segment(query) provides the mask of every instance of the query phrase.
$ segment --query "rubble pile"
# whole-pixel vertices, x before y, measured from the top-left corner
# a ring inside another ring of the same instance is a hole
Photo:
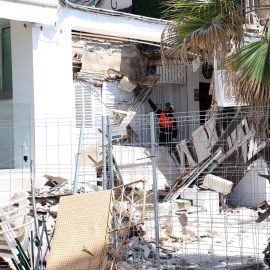
[[[44,177],[47,181],[45,182],[44,187],[38,188],[35,189],[35,196],[37,215],[39,222],[43,223],[43,216],[45,219],[47,228],[49,235],[53,230],[58,212],[59,207],[59,203],[60,197],[64,196],[73,195],[74,184],[64,178],[51,176],[45,174]],[[82,194],[97,191],[84,184],[78,182],[78,186],[77,193]],[[29,206],[30,214],[33,215],[32,195],[30,192],[29,195],[30,204]]]
[[[254,237],[254,232],[250,224],[255,222],[258,216],[258,211],[254,209],[249,209],[244,207],[226,208],[220,213],[219,209],[214,212],[200,207],[189,206],[185,208],[159,213],[159,233],[160,255],[161,269],[201,269],[226,268],[230,267],[236,269],[244,264],[249,265],[256,262],[253,256],[253,247],[257,241]],[[156,269],[156,246],[154,217],[154,213],[146,209],[145,222],[142,226],[141,236],[129,238],[127,245],[131,248],[122,257],[122,262],[119,264],[125,269]],[[265,232],[264,236],[260,238],[263,247],[267,241],[267,223],[265,222],[259,225],[258,229]],[[245,252],[240,260],[240,252],[242,245],[246,247]]]
[[[156,164],[158,196],[158,201],[155,203],[152,181],[153,172],[151,151],[141,145],[137,147],[126,145],[121,145],[122,141],[114,140],[112,152],[114,183],[117,187],[112,190],[111,207],[109,213],[105,213],[104,217],[110,216],[110,223],[104,237],[108,237],[106,248],[107,260],[102,269],[156,269],[158,261],[157,256],[158,252],[162,269],[191,269],[236,268],[242,263],[248,265],[256,262],[253,255],[254,248],[246,248],[244,253],[240,250],[244,247],[252,247],[257,245],[250,224],[257,223],[257,227],[262,231],[267,229],[265,222],[270,213],[266,196],[262,198],[257,196],[260,201],[252,200],[252,207],[239,207],[244,201],[245,194],[241,195],[241,189],[236,189],[244,178],[254,176],[269,179],[264,170],[260,170],[267,161],[259,154],[268,144],[254,138],[254,133],[247,120],[245,116],[239,118],[235,118],[224,128],[218,120],[211,119],[194,131],[190,139],[186,139],[177,144],[173,153],[161,148],[156,149]],[[40,221],[46,216],[46,225],[49,232],[53,231],[55,221],[59,211],[59,197],[73,194],[73,185],[67,179],[45,175],[47,181],[43,187],[36,190],[36,207]],[[84,160],[90,159],[88,166],[96,167],[102,177],[101,158],[99,147],[92,146],[83,151]],[[83,194],[97,191],[97,187],[79,183],[77,194]],[[236,159],[237,155],[239,164],[229,169],[223,170],[223,166]],[[259,240],[265,244],[267,240],[267,232],[264,236]],[[100,212],[99,204],[90,205]],[[155,216],[155,205],[158,210],[158,217]],[[93,251],[86,250],[93,257]],[[103,183],[101,178],[97,183]],[[85,210],[84,204],[80,210]],[[151,181],[140,180],[146,178]],[[157,229],[159,238],[157,242]]]

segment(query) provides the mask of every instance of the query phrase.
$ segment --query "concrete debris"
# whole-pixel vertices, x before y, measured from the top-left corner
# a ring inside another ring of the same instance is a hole
[[[73,192],[73,186],[67,179],[60,177],[56,177],[49,175],[43,175],[48,180],[43,187],[35,189],[36,195],[36,208],[38,216],[37,217],[40,223],[42,223],[45,216],[46,226],[49,235],[53,232],[59,208],[59,199],[63,196],[71,195]],[[77,194],[97,191],[94,186],[90,187],[91,186],[85,184],[79,183]],[[33,214],[33,210],[32,199],[31,195],[29,196],[30,204],[28,207],[30,211],[30,215]]]
[[[46,185],[50,185],[52,187],[53,187],[57,185],[61,185],[66,182],[68,181],[68,179],[60,177],[56,177],[49,175],[45,174],[44,176],[48,181],[44,184]],[[52,186],[51,185],[49,184],[52,184]]]
[[[220,208],[219,205],[219,193],[218,193],[214,191],[197,189],[193,188],[187,188],[181,195],[182,198],[186,200],[191,200],[193,206],[201,207],[209,211],[214,212],[218,212]]]
[[[133,91],[137,86],[137,83],[133,80],[132,79],[125,76],[121,79],[121,80],[118,86],[118,88],[120,88],[122,90],[129,92]]]
[[[59,208],[59,205],[54,205],[50,207],[50,211],[49,209],[51,215],[57,216]]]
[[[212,175],[213,174],[209,174],[207,175],[206,175],[202,184],[202,186],[223,194],[229,194],[231,191],[233,186],[233,182],[229,181],[218,176]]]
[[[67,181],[65,181],[61,184],[57,184],[54,186],[53,187],[49,186],[45,186],[39,189],[36,189],[36,198],[41,198],[58,197],[62,196],[71,195],[73,192],[73,184],[71,184]],[[92,191],[96,191],[88,186],[89,185],[79,183],[77,193],[94,192]],[[47,181],[46,184],[48,183]],[[49,182],[52,183],[54,182]]]
[[[151,152],[151,150],[146,148],[114,145],[113,150],[113,156],[116,164],[121,174],[124,184],[126,184],[139,179],[151,179],[153,174]],[[156,171],[158,183],[158,189],[163,189],[171,185],[171,179],[175,179],[179,176],[179,172],[171,156],[167,150],[157,149],[157,166]],[[147,184],[147,189],[152,191],[152,182],[149,181]],[[170,164],[170,166],[167,165]]]

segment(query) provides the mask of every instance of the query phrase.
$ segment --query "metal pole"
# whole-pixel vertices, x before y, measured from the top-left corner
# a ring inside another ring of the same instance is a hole
[[[158,203],[157,186],[156,167],[156,160],[155,141],[155,133],[154,118],[154,114],[152,111],[150,114],[150,123],[151,137],[152,163],[153,177],[154,205],[155,226],[155,230],[156,248],[156,253],[157,269],[160,270],[160,255],[159,236],[159,231],[158,212]]]
[[[107,115],[107,130],[108,148],[108,162],[110,175],[111,189],[115,188],[114,187],[114,181],[113,164],[112,146],[112,141],[110,125],[111,124],[109,115],[108,117]],[[114,217],[113,220],[113,228],[116,228],[116,217]],[[118,241],[116,241],[116,246],[115,244],[116,251],[118,248]],[[114,236],[116,240],[117,238],[117,234],[115,231]]]
[[[31,193],[32,197],[33,213],[34,217],[35,235],[35,241],[36,245],[39,240],[40,237],[38,225],[37,212],[36,208],[35,191],[35,182],[34,167],[34,163],[32,159],[30,163],[31,182]]]
[[[78,182],[79,172],[81,157],[82,147],[84,132],[85,125],[84,120],[81,124],[80,136],[78,150],[77,160],[76,167],[74,182],[73,196],[74,195],[76,195],[77,191]]]
[[[152,88],[152,86],[150,87],[149,88],[147,91],[139,104],[136,109],[135,112],[137,112],[141,105],[141,103],[142,105],[150,92]]]
[[[111,125],[110,121],[110,117],[108,115],[107,117],[107,129],[108,145],[108,159],[110,175],[111,188],[113,189],[114,187],[114,178],[113,167],[113,163],[112,146],[112,141],[110,125]]]
[[[103,170],[103,190],[107,190],[107,181],[106,164],[106,116],[102,116],[102,154]]]

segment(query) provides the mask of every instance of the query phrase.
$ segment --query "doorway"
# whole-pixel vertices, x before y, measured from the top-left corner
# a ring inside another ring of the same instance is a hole
[[[205,121],[205,116],[207,111],[210,107],[212,102],[212,95],[209,95],[209,93],[210,83],[199,83],[199,97],[200,115],[200,124],[203,125]]]

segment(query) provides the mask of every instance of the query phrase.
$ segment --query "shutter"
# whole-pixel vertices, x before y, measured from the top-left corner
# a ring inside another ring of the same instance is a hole
[[[87,88],[82,85],[78,83],[74,83],[75,91],[75,98],[76,118],[76,127],[79,128],[81,127],[81,122],[85,120],[85,126],[88,128],[92,127],[92,107],[91,94]]]

